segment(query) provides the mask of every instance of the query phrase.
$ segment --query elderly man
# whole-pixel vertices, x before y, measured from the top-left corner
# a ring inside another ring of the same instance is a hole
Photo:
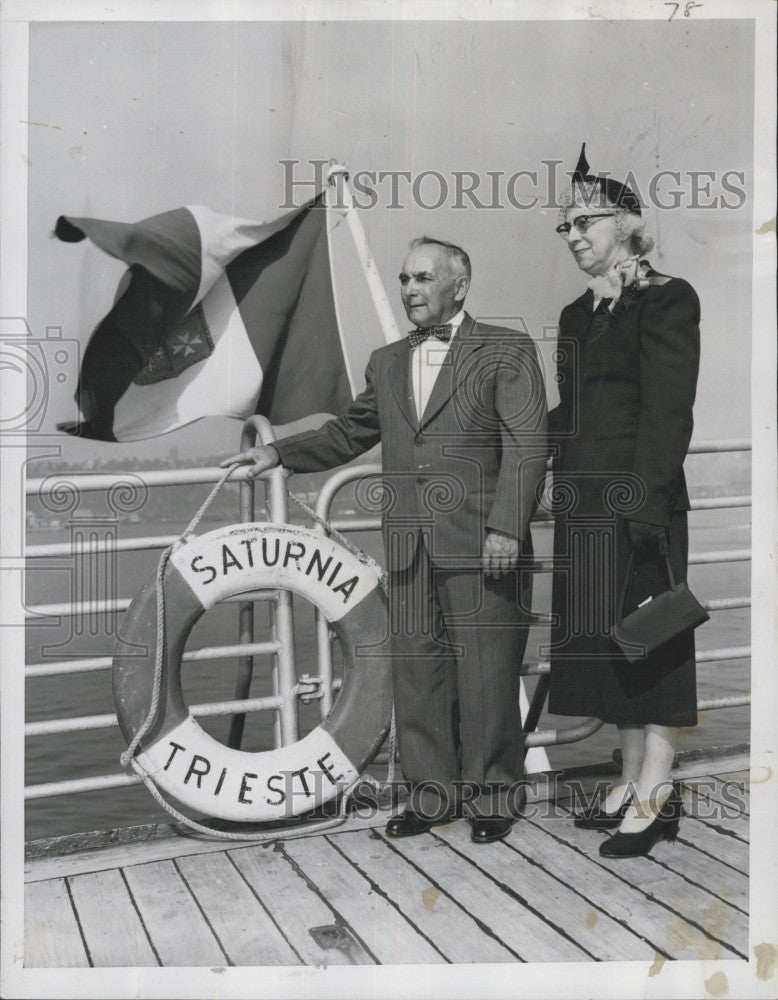
[[[387,824],[387,836],[417,835],[460,814],[465,803],[474,842],[485,843],[504,837],[523,804],[524,746],[519,707],[519,670],[527,639],[532,554],[530,523],[545,470],[546,401],[534,344],[524,333],[476,322],[463,309],[471,278],[470,259],[463,249],[445,241],[423,237],[412,242],[400,274],[402,302],[415,328],[408,338],[373,352],[366,371],[366,387],[346,412],[315,431],[281,439],[271,447],[257,447],[227,460],[249,463],[255,476],[281,461],[290,471],[318,471],[346,463],[381,441],[385,492],[384,540],[390,580],[390,643],[398,739],[403,772],[412,787],[408,806]]]

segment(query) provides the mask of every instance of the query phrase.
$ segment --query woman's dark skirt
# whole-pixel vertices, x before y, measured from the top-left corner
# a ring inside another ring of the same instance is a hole
[[[693,726],[697,724],[697,703],[694,632],[690,628],[655,650],[644,660],[632,664],[623,656],[610,635],[630,565],[631,549],[626,522],[620,518],[580,524],[561,514],[556,520],[554,545],[555,557],[552,610],[558,621],[551,633],[551,678],[548,711],[553,714],[597,717],[605,722],[623,725]],[[667,590],[667,575],[664,560],[658,554],[635,563],[627,610],[632,610],[647,597]],[[673,515],[668,530],[670,562],[677,581],[686,579],[688,551],[687,513],[681,510]]]

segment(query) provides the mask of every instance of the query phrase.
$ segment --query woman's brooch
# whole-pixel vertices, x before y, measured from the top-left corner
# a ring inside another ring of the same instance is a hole
[[[622,288],[631,289],[636,292],[645,290],[649,287],[650,283],[648,279],[646,270],[637,255],[615,265],[615,269],[621,281]]]
[[[650,284],[645,267],[638,258],[635,257],[616,265],[614,270],[619,277],[621,285],[621,291],[614,304],[614,312],[626,312],[635,302],[639,293],[649,288]]]
[[[596,340],[613,327],[617,318],[624,316],[637,299],[639,293],[651,286],[645,268],[637,255],[614,264],[606,274],[594,277],[588,283],[588,287],[598,300],[610,301],[610,308],[596,312],[590,335],[592,341]]]

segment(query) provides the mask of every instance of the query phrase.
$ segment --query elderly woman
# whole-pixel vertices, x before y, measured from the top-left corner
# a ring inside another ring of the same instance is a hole
[[[692,432],[692,413],[699,363],[699,300],[686,281],[656,273],[642,257],[654,245],[645,232],[639,200],[628,186],[590,174],[584,147],[556,229],[581,270],[590,277],[585,292],[561,312],[557,353],[560,404],[550,414],[554,459],[555,556],[549,711],[555,714],[596,717],[618,726],[622,755],[622,774],[613,786],[574,820],[579,827],[618,830],[601,844],[600,855],[616,858],[647,854],[659,839],[675,839],[681,813],[680,795],[670,778],[678,727],[697,725],[694,632],[688,628],[637,662],[627,661],[610,633],[620,614],[668,588],[666,553],[676,579],[686,579],[688,497],[682,468]]]

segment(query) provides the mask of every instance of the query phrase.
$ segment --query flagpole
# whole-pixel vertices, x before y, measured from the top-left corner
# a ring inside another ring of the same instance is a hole
[[[337,195],[334,206],[329,206],[342,211],[347,223],[386,342],[390,343],[400,340],[402,336],[398,328],[385,290],[358,214],[354,206],[351,190],[348,183],[348,171],[343,164],[331,163],[327,177],[329,185],[335,188]]]

